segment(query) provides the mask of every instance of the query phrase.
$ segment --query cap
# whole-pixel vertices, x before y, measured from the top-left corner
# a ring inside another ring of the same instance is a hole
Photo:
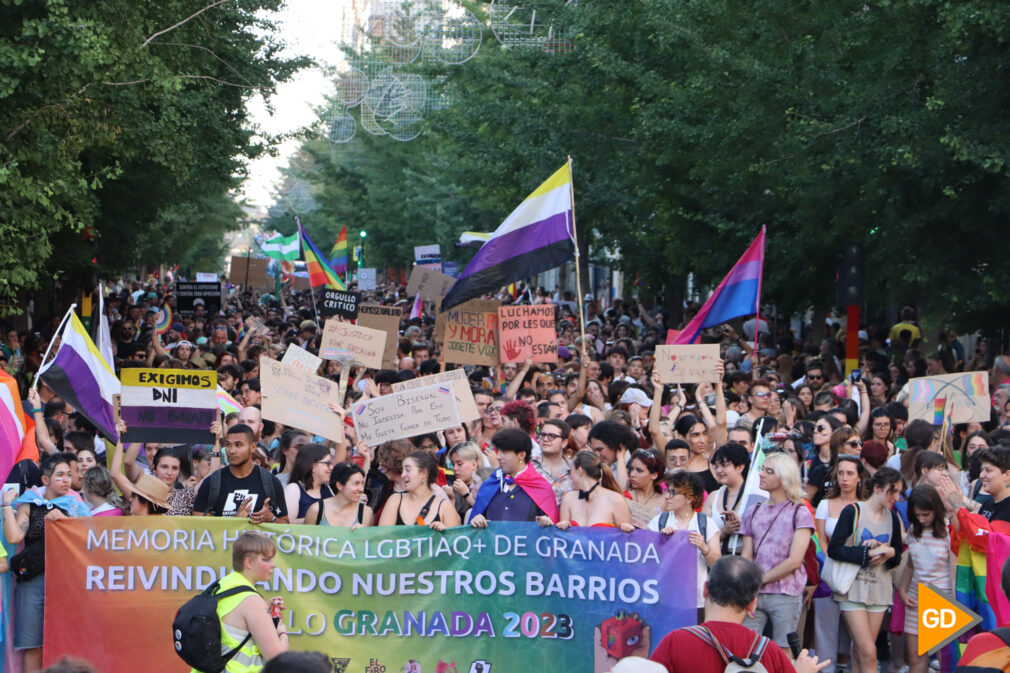
[[[194,298],[193,305],[194,307],[199,305],[201,306],[205,305],[205,303],[204,299],[200,298],[196,298],[195,300]]]
[[[869,341],[868,332],[865,330],[859,330],[858,335],[858,339],[861,341]]]
[[[165,509],[169,509],[169,505],[166,501],[170,491],[169,486],[159,479],[151,475],[146,474],[142,474],[138,480],[132,486],[133,490],[139,495],[159,506]]]
[[[180,323],[172,323],[171,326],[171,330],[176,332],[183,333],[185,330],[185,326]]]
[[[627,388],[618,402],[621,404],[638,404],[644,407],[651,407],[652,401],[644,391],[638,388]]]
[[[318,328],[315,322],[311,320],[305,320],[300,323],[300,331],[310,330],[314,331]]]

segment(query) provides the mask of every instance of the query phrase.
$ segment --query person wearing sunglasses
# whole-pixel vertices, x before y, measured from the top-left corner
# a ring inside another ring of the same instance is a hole
[[[815,508],[823,496],[830,472],[834,467],[837,456],[836,449],[832,449],[831,442],[831,434],[843,425],[835,416],[823,415],[815,420],[812,441],[813,447],[811,451],[805,494],[807,498]]]
[[[827,389],[828,385],[825,376],[823,365],[820,360],[815,359],[807,363],[804,382],[810,386],[814,394]]]
[[[741,418],[739,422],[745,424],[749,427],[753,426],[759,419],[769,415],[772,401],[772,395],[771,384],[766,380],[761,379],[751,383],[748,388],[747,395],[750,409]]]

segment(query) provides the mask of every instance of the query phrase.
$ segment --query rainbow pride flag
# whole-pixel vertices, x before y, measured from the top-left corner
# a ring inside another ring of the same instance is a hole
[[[232,413],[239,413],[244,407],[240,404],[226,391],[222,387],[218,386],[217,389],[217,405],[222,414],[226,415]]]
[[[933,399],[933,411],[934,415],[932,425],[942,425],[944,421],[944,415],[947,398],[945,397],[938,397]]]
[[[310,239],[299,221],[298,222],[299,231],[303,244],[304,256],[309,274],[310,284],[314,287],[322,287],[340,290],[347,290],[346,286],[335,271],[330,267],[323,255]]]
[[[986,383],[986,378],[983,372],[976,372],[966,377],[965,386],[966,392],[971,396],[980,396],[988,394],[988,389]]]
[[[347,229],[345,225],[341,230],[333,247],[330,253],[330,265],[337,274],[347,273],[348,263]]]

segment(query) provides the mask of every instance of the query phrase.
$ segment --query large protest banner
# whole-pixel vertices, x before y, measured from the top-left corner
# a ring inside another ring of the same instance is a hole
[[[46,593],[59,599],[46,601],[44,663],[48,666],[64,654],[86,658],[104,673],[188,673],[188,669],[172,650],[171,623],[177,609],[192,596],[231,570],[231,545],[242,530],[260,530],[274,537],[278,550],[273,580],[258,586],[263,597],[282,596],[288,608],[284,615],[292,649],[324,652],[339,672],[402,671],[411,658],[427,673],[444,670],[466,673],[480,660],[484,671],[507,673],[542,670],[604,673],[625,655],[647,656],[668,631],[696,622],[696,551],[683,533],[666,536],[644,530],[628,534],[612,529],[542,529],[535,523],[493,523],[484,531],[461,526],[440,534],[414,526],[348,529],[315,526],[253,525],[236,519],[171,517],[96,517],[65,519],[46,524]],[[87,617],[67,623],[67,606],[87,606]]]
[[[355,403],[351,406],[351,413],[359,441],[369,446],[376,446],[384,442],[411,437],[429,432],[434,432],[459,425],[460,419],[452,386],[447,384],[439,384],[416,389],[397,392]]]
[[[213,443],[210,428],[217,415],[217,373],[212,371],[167,369],[125,368],[121,372],[120,414],[128,429],[122,438],[124,443],[148,442],[169,443]]]
[[[915,378],[909,380],[909,420],[921,419],[936,425],[942,425],[944,414],[950,414],[952,423],[987,422],[990,417],[989,379],[988,372],[967,372]]]
[[[328,403],[339,403],[338,383],[266,357],[260,357],[261,410],[263,419],[275,421],[290,427],[297,428],[336,441],[344,441],[343,425],[339,417],[330,410]]]
[[[435,384],[452,384],[460,419],[464,422],[471,422],[480,418],[480,416],[466,373],[463,369],[455,369],[435,374],[416,378],[392,384],[393,391],[397,392],[405,390],[411,390]]]
[[[400,320],[402,315],[401,307],[394,306],[385,306],[377,304],[361,304],[359,307],[357,324],[386,332],[386,340],[382,360],[382,367],[397,370],[399,369],[396,354]]]
[[[444,340],[444,357],[446,362],[464,365],[468,364],[494,366],[499,365],[498,326],[498,301],[474,299],[452,308],[445,313]]]
[[[500,358],[502,363],[524,362],[530,356],[533,362],[542,363],[553,363],[558,361],[555,310],[554,305],[547,305],[531,305],[501,306],[498,310],[499,341],[501,352]]]

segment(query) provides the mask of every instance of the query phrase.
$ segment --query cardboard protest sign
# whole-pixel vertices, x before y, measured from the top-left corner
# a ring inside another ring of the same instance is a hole
[[[320,349],[320,355],[323,359],[332,360],[352,361],[370,368],[382,368],[383,355],[388,334],[383,331],[332,319],[325,322]]]
[[[454,307],[446,312],[443,353],[446,361],[455,364],[467,364],[493,366],[499,364],[498,317],[499,302],[475,299]]]
[[[357,280],[358,288],[361,291],[373,291],[377,289],[377,283],[376,268],[359,268]]]
[[[344,436],[343,425],[339,416],[333,413],[328,406],[329,402],[340,403],[337,383],[263,356],[260,360],[261,408],[263,419],[270,420],[336,441],[342,441]]]
[[[310,374],[315,374],[322,362],[322,359],[302,348],[296,344],[291,344],[286,350],[281,362],[290,367],[295,368]]]
[[[150,442],[167,443],[213,443],[210,427],[217,417],[217,375],[216,371],[164,369],[126,368],[121,371],[122,392],[120,398],[120,413],[129,430],[122,438],[124,443]]]
[[[660,345],[656,347],[655,358],[655,369],[659,372],[661,381],[665,383],[688,383],[717,382],[716,368],[720,356],[718,343],[704,345]]]
[[[196,300],[202,300],[206,314],[217,315],[222,305],[222,288],[220,282],[186,282],[180,281],[175,284],[174,295],[176,299],[176,310],[182,314],[191,314],[195,311]]]
[[[244,256],[232,256],[229,277],[229,282],[234,285],[240,285],[268,291],[274,288],[273,279],[269,278],[267,272],[268,260]]]
[[[323,295],[319,303],[319,314],[324,317],[339,316],[348,319],[353,320],[358,317],[358,307],[361,298],[361,294],[357,292],[344,291],[327,288],[323,290]]]
[[[555,306],[548,304],[542,305],[526,305],[502,306],[498,308],[499,328],[500,358],[501,363],[524,362],[527,357],[532,357],[532,362],[545,363],[557,362],[557,339],[555,313]]]
[[[966,372],[934,376],[914,378],[909,381],[909,420],[922,419],[934,425],[942,425],[945,413],[950,414],[952,423],[985,422],[990,419],[989,372]]]
[[[454,283],[455,279],[436,270],[417,265],[412,269],[407,286],[407,296],[415,296],[420,294],[422,298],[439,300],[446,295]]]
[[[421,266],[441,272],[442,268],[440,245],[436,244],[421,246],[415,246],[415,263],[419,266]]]
[[[351,410],[359,441],[369,446],[375,446],[387,441],[406,438],[421,434],[445,429],[459,425],[460,421],[451,384],[436,384],[417,389],[397,392],[353,404]]]
[[[386,333],[386,338],[381,367],[389,369],[398,369],[398,363],[396,357],[396,351],[399,332],[399,327],[402,314],[401,308],[393,306],[385,306],[377,304],[360,304],[359,308],[358,325],[380,330]]]
[[[460,419],[464,422],[471,422],[480,418],[479,412],[470,387],[469,381],[463,369],[456,369],[393,384],[392,388],[394,392],[410,390],[437,384],[448,384],[452,386]]]

